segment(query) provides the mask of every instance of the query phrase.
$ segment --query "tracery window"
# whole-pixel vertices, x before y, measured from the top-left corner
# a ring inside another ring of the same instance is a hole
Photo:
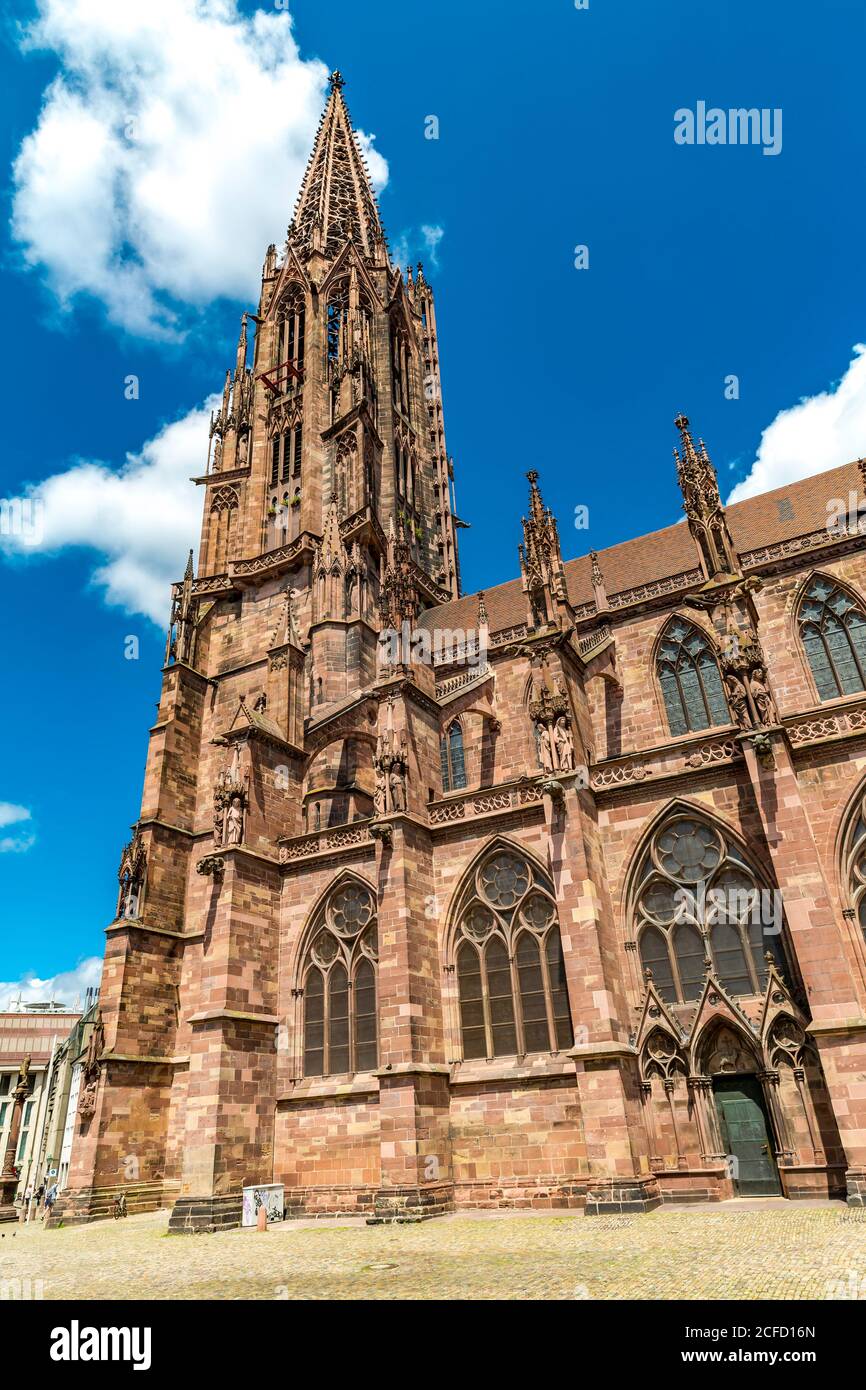
[[[666,709],[671,734],[675,736],[731,722],[721,675],[714,650],[707,636],[695,625],[680,617],[674,617],[663,632],[656,659],[658,677]]]
[[[391,353],[393,400],[395,405],[407,420],[410,419],[410,401],[409,382],[410,360],[407,335],[402,327],[394,324],[391,333]]]
[[[465,765],[463,734],[459,723],[456,719],[450,726],[440,741],[441,764],[443,791],[448,792],[466,787],[467,783]]]
[[[829,700],[866,689],[866,614],[862,605],[848,591],[825,576],[816,576],[809,585],[801,602],[798,615],[800,633],[820,699]]]
[[[375,901],[371,889],[353,878],[336,885],[321,908],[306,957],[303,976],[303,1075],[319,1076],[375,1069],[378,1057],[376,991],[377,930]]]
[[[469,1059],[563,1050],[573,1046],[573,1036],[556,906],[550,879],[526,858],[511,850],[495,849],[474,872],[459,913],[456,946],[456,959],[463,1058]]]
[[[233,488],[222,487],[215,493],[211,505],[211,532],[213,551],[213,558],[210,562],[210,567],[213,572],[220,572],[227,568],[228,562],[232,555],[234,534],[239,502],[238,494]]]
[[[866,933],[866,795],[861,791],[852,814],[848,817],[848,826],[844,841],[842,871],[844,887],[847,891],[849,904],[855,913],[861,929]]]
[[[305,304],[303,292],[300,286],[292,286],[283,298],[279,309],[275,342],[276,356],[275,367],[281,367],[289,361],[299,371],[303,371],[305,346]],[[289,375],[280,383],[284,391],[290,391],[300,384],[298,378]]]
[[[642,966],[649,969],[660,995],[668,1002],[686,1002],[697,998],[703,986],[707,959],[718,982],[733,995],[749,995],[764,991],[768,973],[767,951],[783,976],[788,974],[781,940],[782,922],[780,898],[763,885],[735,843],[713,824],[693,816],[677,814],[655,831],[639,871],[636,901],[636,934]]]

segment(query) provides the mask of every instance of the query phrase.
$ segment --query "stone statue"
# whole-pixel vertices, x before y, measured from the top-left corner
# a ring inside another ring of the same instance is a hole
[[[226,819],[226,841],[228,845],[239,845],[243,837],[243,807],[241,798],[239,794],[234,794],[231,799]]]
[[[762,668],[758,667],[751,674],[749,680],[749,690],[753,700],[759,723],[763,726],[771,725],[776,722],[776,716],[773,701],[766,683],[765,673]]]
[[[750,727],[750,721],[746,688],[737,675],[729,673],[724,677],[729,701],[736,723],[742,728]]]
[[[213,841],[215,847],[221,847],[223,839],[224,817],[224,799],[221,791],[218,787],[214,793],[213,832]]]
[[[18,1098],[26,1097],[30,1089],[30,1082],[29,1077],[31,1062],[31,1058],[29,1054],[23,1059],[20,1069],[16,1086],[12,1094]]]
[[[396,811],[406,811],[406,792],[403,767],[398,763],[394,763],[389,774],[388,781],[391,803],[391,810]]]
[[[574,769],[574,757],[575,753],[573,737],[565,716],[560,716],[556,721],[554,732],[554,739],[560,771],[570,771]]]
[[[376,780],[373,800],[374,808],[374,813],[377,818],[383,816],[386,812],[387,807],[386,794],[386,777],[383,769],[377,767],[376,772]]]
[[[547,772],[554,772],[554,764],[552,743],[550,732],[547,726],[543,724],[539,724],[539,749],[542,769]]]

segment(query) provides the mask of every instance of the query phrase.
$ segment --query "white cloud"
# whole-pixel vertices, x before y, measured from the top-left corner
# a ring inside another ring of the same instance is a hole
[[[780,412],[762,434],[757,454],[747,477],[735,486],[727,500],[729,504],[751,497],[841,465],[866,454],[866,345],[858,344],[853,348],[854,356],[841,379],[828,390],[802,400],[797,404]]]
[[[444,234],[444,227],[434,224],[424,224],[418,229],[405,229],[391,243],[391,256],[394,264],[405,268],[419,259],[427,258],[430,264],[436,269],[439,265],[438,248]]]
[[[72,969],[46,978],[40,978],[33,972],[27,972],[16,982],[0,982],[0,1011],[8,1010],[11,1004],[21,998],[24,1003],[56,1001],[69,1008],[83,1008],[86,989],[99,986],[103,961],[98,957],[90,957],[83,960]]]
[[[145,615],[159,626],[167,626],[171,583],[182,575],[188,550],[197,545],[201,520],[201,495],[188,479],[205,471],[210,411],[219,405],[219,397],[213,396],[202,405],[164,428],[116,471],[101,462],[79,461],[29,489],[25,500],[40,523],[33,530],[10,534],[0,531],[0,552],[12,556],[56,553],[68,547],[84,547],[100,552],[104,561],[93,571],[92,582],[103,590],[106,601],[131,613]]]
[[[13,835],[0,835],[0,853],[8,853],[25,852],[31,848],[35,842],[35,836],[30,829],[24,827],[24,823],[29,823],[32,818],[31,811],[26,807],[12,803],[0,802],[0,830],[10,826],[17,827]]]
[[[38,0],[38,17],[23,33],[24,50],[48,50],[57,57],[61,70],[48,87],[35,129],[24,139],[14,167],[13,230],[29,266],[40,268],[64,307],[84,292],[102,300],[112,321],[136,334],[181,336],[183,304],[202,306],[222,296],[252,302],[257,296],[261,262],[268,242],[282,243],[326,96],[327,69],[320,60],[301,60],[285,9],[258,10],[250,17],[239,13],[236,0],[149,0],[143,5],[111,0]],[[360,132],[374,183],[381,188],[387,180],[387,164]]]
[[[421,228],[422,236],[433,267],[438,266],[438,250],[439,244],[444,234],[444,228],[438,225],[423,224]]]

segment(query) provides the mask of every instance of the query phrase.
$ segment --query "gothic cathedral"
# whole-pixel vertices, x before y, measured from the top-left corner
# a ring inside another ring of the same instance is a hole
[[[465,1207],[582,1207],[588,1215],[764,1193],[866,1202],[866,573],[860,521],[864,484],[857,462],[725,509],[707,450],[680,415],[675,459],[687,522],[568,562],[532,471],[515,580],[469,597],[461,593],[452,463],[445,442],[434,295],[424,275],[395,267],[336,72],[282,254],[268,247],[257,313],[247,313],[203,459],[201,548],[172,593],[171,625],[139,819],[121,860],[117,915],[108,927],[98,1049],[88,1062],[70,1180],[52,1219],[69,1223],[105,1215],[120,1188],[132,1210],[171,1206],[171,1230],[211,1230],[239,1223],[244,1185],[283,1183],[287,1215],[361,1214],[371,1220],[414,1220]]]

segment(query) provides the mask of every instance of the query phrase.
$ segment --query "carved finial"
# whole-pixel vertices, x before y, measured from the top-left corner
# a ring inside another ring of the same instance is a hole
[[[190,549],[187,563],[184,575],[184,580],[192,579],[194,575],[193,556],[193,550]]]
[[[866,494],[866,458],[861,458],[857,461],[861,477],[863,490]]]
[[[478,597],[478,623],[479,627],[488,625],[488,616],[485,604],[485,595],[484,591],[480,591]]]
[[[341,91],[345,84],[342,73],[338,70],[334,70],[331,74],[329,80],[331,91]]]
[[[676,416],[674,423],[681,435],[682,447],[682,456],[684,461],[696,459],[696,453],[690,430],[690,423],[688,417],[681,413]],[[678,457],[676,449],[673,454]]]
[[[594,586],[598,586],[602,585],[603,581],[597,553],[594,549],[590,553],[592,582]]]
[[[544,506],[538,485],[539,473],[535,470],[530,470],[526,475],[530,485],[530,516],[535,520],[541,520],[544,516]]]

